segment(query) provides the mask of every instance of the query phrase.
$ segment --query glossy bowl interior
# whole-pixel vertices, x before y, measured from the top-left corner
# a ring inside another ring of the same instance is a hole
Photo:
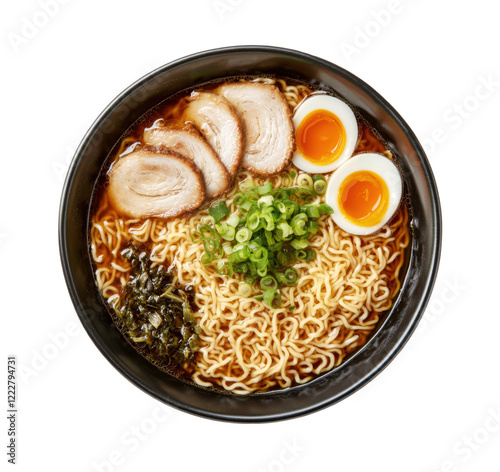
[[[75,155],[68,174],[61,201],[59,229],[61,259],[69,291],[79,317],[89,335],[107,360],[135,385],[159,400],[187,412],[215,419],[245,422],[279,420],[309,413],[339,401],[363,386],[385,367],[405,344],[421,317],[431,292],[438,268],[441,239],[441,221],[439,199],[431,169],[421,146],[412,131],[396,111],[373,89],[354,75],[331,63],[304,53],[280,48],[259,46],[255,47],[233,47],[207,51],[180,59],[148,74],[119,95],[99,116],[84,138]],[[94,281],[88,247],[88,226],[90,203],[94,185],[107,155],[126,129],[151,108],[177,91],[220,77],[272,73],[298,79],[330,89],[347,101],[378,130],[398,159],[411,201],[413,224],[407,271],[402,288],[392,309],[370,340],[363,348],[338,368],[305,385],[281,391],[241,396],[210,391],[188,384],[160,371],[135,351],[115,327],[101,299]]]

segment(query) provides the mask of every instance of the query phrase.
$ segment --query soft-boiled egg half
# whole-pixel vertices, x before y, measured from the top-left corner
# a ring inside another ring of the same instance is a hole
[[[295,128],[296,150],[292,161],[299,169],[311,173],[326,173],[335,170],[351,157],[358,139],[358,127],[356,118],[350,107],[342,101],[330,95],[322,93],[312,95],[304,100],[296,109],[293,118],[293,123]]]
[[[373,233],[382,227],[394,214],[399,206],[402,194],[402,180],[399,172],[395,165],[385,156],[375,153],[365,153],[354,156],[333,173],[328,184],[326,194],[326,203],[332,207],[334,211],[332,217],[335,223],[346,232],[357,235],[365,235]]]

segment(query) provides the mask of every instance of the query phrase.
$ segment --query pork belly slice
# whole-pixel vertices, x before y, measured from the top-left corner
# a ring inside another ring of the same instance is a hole
[[[174,218],[195,209],[201,205],[205,199],[205,193],[202,175],[192,161],[172,151],[159,147],[144,146],[140,149],[120,158],[112,168],[109,175],[109,184],[107,189],[110,200],[118,212],[131,218],[161,217],[166,218]]]
[[[188,100],[188,104],[182,118],[186,121],[192,122],[201,133],[210,145],[226,168],[233,179],[242,160],[243,138],[241,123],[231,105],[225,98],[213,93],[193,91]]]
[[[144,130],[143,138],[145,143],[154,146],[162,146],[170,150],[176,151],[183,156],[191,159],[202,174],[205,186],[206,196],[211,199],[219,196],[226,192],[229,188],[232,180],[227,170],[215,153],[211,147],[191,124],[182,129],[171,127],[161,127]]]
[[[241,163],[242,167],[257,175],[267,176],[281,172],[291,161],[295,147],[294,129],[291,110],[286,100],[277,87],[273,85],[249,82],[237,82],[220,85],[215,91],[227,99],[233,106],[242,123],[244,136],[243,158]]]

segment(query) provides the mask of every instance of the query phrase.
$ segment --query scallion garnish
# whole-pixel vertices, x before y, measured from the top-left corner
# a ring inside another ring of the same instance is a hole
[[[225,202],[221,201],[209,208],[209,212],[215,221],[215,223],[219,223],[222,219],[228,215],[230,211]]]
[[[257,188],[251,178],[240,183],[240,192],[235,195],[232,202],[237,208],[236,212],[229,216],[230,210],[222,200],[209,209],[210,216],[204,217],[203,222],[191,235],[194,242],[202,241],[205,251],[200,262],[209,264],[217,260],[217,273],[232,277],[239,273],[242,280],[239,287],[239,293],[243,296],[251,296],[255,299],[262,299],[268,307],[277,308],[281,306],[281,296],[279,291],[282,286],[292,286],[297,284],[299,273],[291,266],[299,260],[311,261],[315,256],[315,251],[309,248],[309,240],[319,229],[318,219],[324,215],[332,213],[332,208],[325,204],[311,204],[317,195],[321,195],[326,188],[325,177],[300,174],[297,179],[299,186],[295,187],[273,188],[271,181]],[[290,173],[291,179],[296,176]]]
[[[312,187],[313,185],[313,181],[312,177],[308,174],[303,173],[298,176],[297,181],[298,185],[304,186],[308,186]]]
[[[272,183],[270,182],[269,182],[264,185],[265,186],[257,187],[257,192],[261,195],[266,195],[270,193],[273,189]]]
[[[263,277],[260,282],[260,287],[264,290],[275,290],[278,288],[278,284],[275,278],[269,275]]]
[[[268,307],[275,308],[275,309],[280,307],[282,303],[282,299],[280,293],[276,290],[265,290],[263,293],[263,300],[264,302]]]
[[[247,227],[241,227],[243,228],[239,229],[235,236],[236,241],[240,243],[243,243],[249,240],[252,236],[252,231]]]
[[[327,185],[325,181],[323,180],[316,180],[313,185],[313,188],[315,192],[319,195],[323,195],[326,191]]]
[[[250,297],[253,292],[253,289],[251,284],[245,282],[241,282],[238,287],[238,291],[241,296],[244,297]]]

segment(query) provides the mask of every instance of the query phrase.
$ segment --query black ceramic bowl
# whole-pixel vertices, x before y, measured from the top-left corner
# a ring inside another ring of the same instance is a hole
[[[79,317],[92,340],[112,365],[135,385],[159,400],[184,411],[213,419],[245,422],[270,421],[294,417],[315,411],[339,401],[360,388],[377,375],[398,353],[414,330],[427,304],[437,272],[441,240],[441,220],[438,194],[432,172],[423,150],[410,128],[390,104],[368,85],[347,71],[322,59],[300,52],[279,48],[258,46],[225,48],[203,52],[177,60],[148,74],[119,95],[101,114],[85,136],[76,153],[67,177],[61,203],[59,229],[61,259],[69,291]],[[378,130],[398,159],[411,201],[413,231],[406,274],[402,288],[391,311],[380,324],[369,342],[357,353],[338,368],[305,385],[285,390],[246,396],[218,393],[193,386],[163,373],[137,353],[114,326],[94,282],[88,247],[88,222],[92,191],[102,165],[109,152],[125,130],[148,110],[175,92],[219,77],[270,73],[295,78],[331,89],[347,101]]]

